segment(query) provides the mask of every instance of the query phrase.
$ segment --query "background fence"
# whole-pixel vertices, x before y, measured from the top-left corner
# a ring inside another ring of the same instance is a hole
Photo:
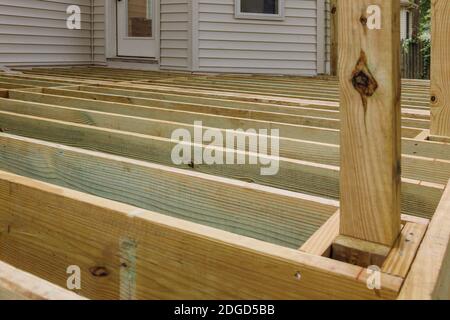
[[[430,79],[430,69],[429,60],[424,51],[425,43],[421,41],[412,42],[410,41],[406,42],[406,41],[402,43],[401,67],[402,78],[413,79]]]

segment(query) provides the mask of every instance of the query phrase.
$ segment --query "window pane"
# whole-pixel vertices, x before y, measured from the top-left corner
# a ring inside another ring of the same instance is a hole
[[[152,37],[152,8],[153,0],[128,0],[128,37]]]
[[[280,2],[277,0],[241,0],[241,12],[244,13],[250,13],[271,14],[279,14],[278,2]]]

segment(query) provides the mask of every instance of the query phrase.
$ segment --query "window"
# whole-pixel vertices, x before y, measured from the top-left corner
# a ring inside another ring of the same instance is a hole
[[[284,17],[284,0],[235,0],[235,14],[236,18],[259,19],[263,19],[282,20]]]

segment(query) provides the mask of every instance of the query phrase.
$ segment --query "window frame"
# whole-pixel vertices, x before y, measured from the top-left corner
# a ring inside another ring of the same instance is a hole
[[[278,0],[278,14],[255,13],[241,12],[241,0],[235,0],[235,18],[238,19],[244,19],[265,20],[284,20],[285,18],[285,0]]]

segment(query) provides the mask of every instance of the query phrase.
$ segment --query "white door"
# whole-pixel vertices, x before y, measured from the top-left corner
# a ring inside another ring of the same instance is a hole
[[[156,33],[157,27],[155,18],[157,14],[158,9],[156,4],[157,0],[117,0],[117,11],[118,41],[117,45],[118,51],[118,56],[145,57],[156,57],[158,47]]]

